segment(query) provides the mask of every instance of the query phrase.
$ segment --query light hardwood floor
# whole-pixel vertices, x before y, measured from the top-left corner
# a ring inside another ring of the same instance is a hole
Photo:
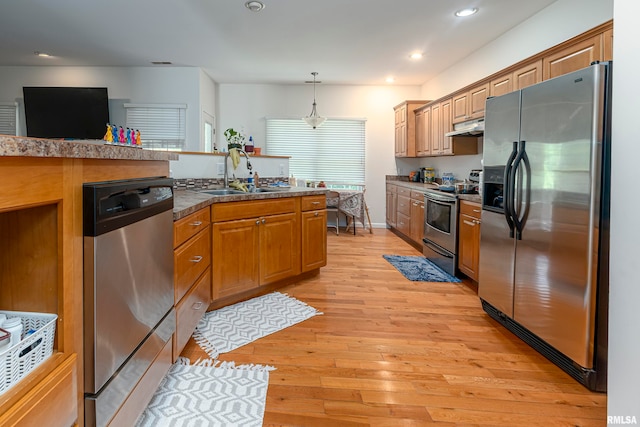
[[[469,283],[436,283],[410,282],[382,258],[383,254],[416,255],[420,253],[388,230],[376,229],[372,235],[359,229],[357,235],[328,233],[328,264],[317,277],[281,289],[325,313],[221,356],[220,360],[231,360],[239,364],[252,363],[276,366],[277,370],[271,372],[264,421],[265,426],[419,426],[423,425],[542,426],[606,426],[606,394],[592,393],[490,318],[483,312],[474,287]],[[191,340],[182,354],[193,361],[209,357]]]

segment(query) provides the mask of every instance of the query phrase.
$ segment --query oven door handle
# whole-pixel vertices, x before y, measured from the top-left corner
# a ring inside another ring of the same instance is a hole
[[[449,258],[453,258],[453,255],[438,246],[434,244],[428,240],[423,238],[423,244],[427,246],[435,252],[442,256]]]

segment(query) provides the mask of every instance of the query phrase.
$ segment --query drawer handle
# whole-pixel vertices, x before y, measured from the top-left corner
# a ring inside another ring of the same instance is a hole
[[[202,225],[203,222],[201,221],[195,221],[189,224],[192,226],[197,227],[201,225]]]
[[[463,220],[464,223],[471,226],[475,226],[476,224],[476,222],[474,221],[471,222],[466,220]]]
[[[473,209],[473,212],[476,213],[480,213],[481,211],[477,209]]]
[[[192,308],[197,311],[198,310],[202,309],[203,303],[199,301],[192,305]]]
[[[190,262],[199,263],[201,260],[202,262],[203,256],[195,256],[190,259]]]
[[[321,203],[318,201],[314,201],[310,203],[314,205],[318,205]]]

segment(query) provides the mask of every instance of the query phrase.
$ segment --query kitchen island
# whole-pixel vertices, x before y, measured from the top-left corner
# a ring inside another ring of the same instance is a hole
[[[0,425],[34,425],[63,426],[84,424],[83,395],[83,200],[82,187],[83,183],[169,175],[169,160],[177,160],[177,154],[144,150],[138,148],[107,145],[102,141],[69,141],[6,136],[0,134],[0,174],[4,187],[0,195],[0,234],[2,241],[0,252],[0,309],[10,311],[49,313],[57,315],[53,354],[0,395]]]

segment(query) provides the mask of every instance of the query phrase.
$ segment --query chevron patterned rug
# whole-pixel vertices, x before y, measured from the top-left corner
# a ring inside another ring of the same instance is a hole
[[[195,340],[212,359],[217,359],[218,355],[233,350],[260,338],[298,323],[323,313],[294,298],[278,292],[271,293],[206,313],[198,325],[193,335]]]
[[[191,365],[188,359],[181,358],[170,369],[153,396],[148,406],[138,420],[136,427],[183,426],[261,426],[265,408],[269,374],[272,367],[256,365],[244,365],[236,367],[232,362],[216,362],[208,360]]]

